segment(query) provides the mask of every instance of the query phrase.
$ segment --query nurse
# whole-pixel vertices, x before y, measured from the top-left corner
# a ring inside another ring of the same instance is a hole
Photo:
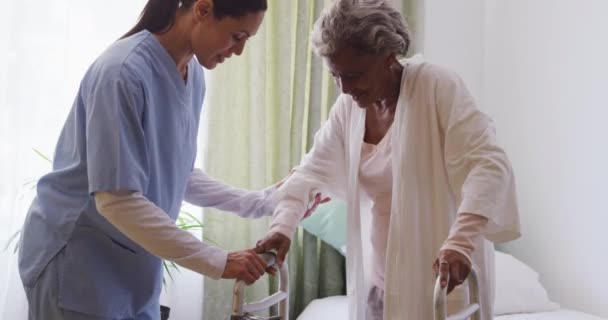
[[[275,187],[253,192],[233,188],[216,181],[194,168],[199,120],[205,92],[203,68],[213,69],[234,54],[240,56],[248,39],[256,34],[262,22],[267,5],[267,0],[149,0],[135,28],[113,44],[90,66],[83,79],[56,146],[52,172],[40,179],[36,197],[29,210],[22,234],[19,262],[20,273],[28,297],[31,319],[160,319],[159,298],[162,280],[161,257],[213,279],[239,279],[252,283],[265,273],[263,262],[252,250],[229,252],[203,243],[189,233],[178,228],[174,223],[183,200],[199,206],[217,208],[251,218],[272,214],[273,208],[268,200]]]

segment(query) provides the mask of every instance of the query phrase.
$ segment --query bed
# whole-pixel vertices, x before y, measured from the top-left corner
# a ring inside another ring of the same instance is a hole
[[[555,311],[534,313],[505,315],[495,317],[496,320],[602,320],[604,319],[595,316],[584,313],[571,310],[564,309],[560,309]]]
[[[298,318],[298,320],[317,320],[322,319],[347,320],[347,301],[345,296],[334,296],[321,299],[315,300],[309,304],[302,314]],[[528,313],[520,313],[496,316],[494,320],[603,320],[601,318],[580,312],[564,309],[558,309],[558,310],[542,312]]]
[[[496,251],[496,273],[495,320],[607,320],[600,317],[573,310],[562,308],[557,304],[549,300],[547,292],[540,283],[538,273],[530,267],[510,255]],[[333,296],[312,301],[297,319],[302,320],[316,320],[323,319],[348,320],[347,298],[343,296]]]

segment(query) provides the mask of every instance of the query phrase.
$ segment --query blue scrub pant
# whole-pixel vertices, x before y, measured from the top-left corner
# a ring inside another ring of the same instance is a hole
[[[29,312],[28,319],[31,320],[160,320],[160,310],[158,305],[154,305],[133,318],[123,319],[111,318],[89,315],[61,308],[58,303],[59,271],[59,259],[61,259],[63,254],[63,250],[56,255],[44,270],[32,288],[25,288],[29,306]]]

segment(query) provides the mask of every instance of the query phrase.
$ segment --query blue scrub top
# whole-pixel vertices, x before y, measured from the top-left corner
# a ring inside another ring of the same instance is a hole
[[[188,65],[188,75],[186,83],[177,70],[176,63],[153,35],[146,30],[129,37],[115,42],[94,62],[85,75],[56,147],[52,172],[41,178],[38,184],[37,195],[29,210],[23,230],[19,261],[20,272],[25,287],[32,287],[46,266],[63,248],[59,278],[59,303],[62,308],[84,313],[114,318],[132,317],[150,305],[158,303],[162,281],[161,261],[127,238],[97,212],[93,193],[100,191],[130,190],[142,192],[149,200],[176,219],[184,196],[187,181],[195,161],[198,128],[205,88],[202,68],[194,58]]]

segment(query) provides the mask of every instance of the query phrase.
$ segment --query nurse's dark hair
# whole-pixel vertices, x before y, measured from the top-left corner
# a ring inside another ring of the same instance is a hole
[[[190,8],[198,0],[148,0],[148,1],[142,12],[136,25],[121,38],[125,38],[137,33],[145,29],[152,33],[162,33],[167,31],[172,27],[175,22],[175,17],[178,10],[185,10]],[[239,18],[248,14],[267,10],[267,0],[213,0],[213,13],[216,19],[221,19],[225,17]]]

